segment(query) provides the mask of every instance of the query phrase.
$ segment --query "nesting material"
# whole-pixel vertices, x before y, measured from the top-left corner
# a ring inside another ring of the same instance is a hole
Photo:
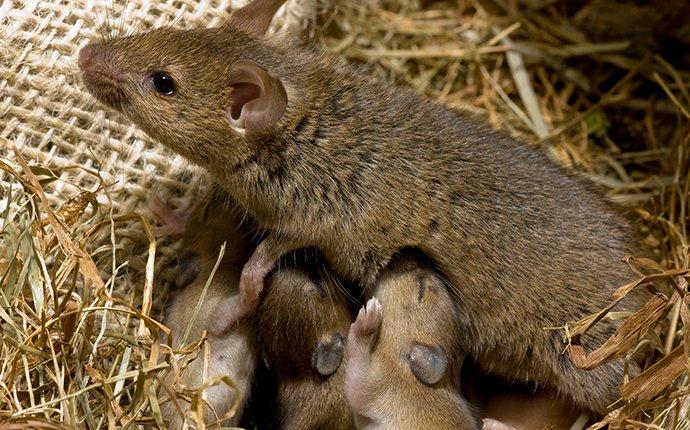
[[[453,108],[481,117],[499,128],[549,152],[560,163],[590,179],[613,203],[632,216],[653,258],[633,256],[626,260],[636,281],[620,287],[612,298],[612,306],[584,321],[565,321],[560,329],[569,345],[564,351],[583,368],[593,368],[613,358],[637,356],[646,362],[643,374],[621,382],[621,397],[611,414],[592,428],[604,426],[661,429],[688,428],[690,338],[687,288],[690,275],[690,57],[688,10],[684,1],[524,0],[449,1],[411,0],[321,1],[295,0],[278,16],[276,25],[298,30],[315,44],[348,61],[361,63],[386,80],[411,86]],[[216,25],[232,8],[229,0],[176,0],[141,2],[7,1],[0,4],[0,303],[0,421],[39,427],[49,422],[101,428],[135,424],[161,425],[159,405],[171,395],[193,404],[189,425],[199,429],[218,420],[203,413],[202,387],[160,387],[165,372],[179,372],[188,360],[207,357],[207,341],[198,338],[182,351],[171,351],[166,339],[167,328],[158,322],[167,292],[164,281],[176,248],[168,239],[155,239],[145,197],[152,189],[176,207],[191,199],[206,182],[198,170],[153,142],[120,115],[99,108],[80,85],[75,54],[89,39],[171,25],[183,27]],[[598,351],[585,351],[580,345],[590,327],[602,318],[625,318],[620,330]],[[646,288],[654,293],[644,308],[633,315],[616,312],[615,303],[633,288]],[[206,384],[233,384],[225,380]]]

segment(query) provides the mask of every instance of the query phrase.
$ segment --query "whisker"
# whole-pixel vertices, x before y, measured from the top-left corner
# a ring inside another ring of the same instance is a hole
[[[328,269],[326,265],[322,262],[321,267],[325,276],[328,276],[329,280],[334,283],[349,303],[356,305],[362,304],[362,301],[354,296],[342,283],[339,278],[333,275]]]

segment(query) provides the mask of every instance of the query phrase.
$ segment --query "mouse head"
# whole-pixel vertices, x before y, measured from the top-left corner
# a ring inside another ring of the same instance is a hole
[[[179,30],[170,28],[163,28],[137,35],[107,40],[89,44],[80,51],[78,63],[87,89],[102,103],[124,113],[152,137],[201,165],[208,159],[218,158],[218,152],[243,153],[235,144],[247,133],[262,133],[270,131],[284,115],[287,104],[287,94],[280,80],[272,71],[271,50],[262,39],[275,13],[285,0],[256,0],[242,8],[235,10],[222,26],[208,29]]]

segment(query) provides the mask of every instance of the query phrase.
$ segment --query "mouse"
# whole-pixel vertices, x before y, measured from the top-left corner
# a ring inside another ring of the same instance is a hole
[[[183,368],[169,372],[163,382],[169,389],[198,388],[206,381],[228,375],[237,387],[237,393],[227,384],[220,382],[206,389],[203,395],[206,404],[206,423],[220,422],[227,426],[237,426],[248,400],[257,361],[258,347],[256,330],[248,317],[249,307],[239,304],[238,286],[242,268],[253,248],[246,236],[249,228],[238,208],[219,187],[213,187],[207,194],[202,193],[197,203],[183,210],[174,211],[154,194],[149,197],[149,208],[162,220],[170,235],[181,235],[181,247],[177,259],[177,268],[171,300],[166,308],[163,323],[171,330],[172,346],[177,351],[200,339],[206,331],[211,357],[205,376],[203,351]],[[160,405],[162,415],[169,428],[178,429],[191,420],[189,403],[176,400],[171,400]],[[203,297],[204,288],[218,259],[221,248],[225,243],[225,251]],[[231,325],[226,320],[219,331],[215,322],[219,317],[233,319]]]
[[[565,352],[564,331],[551,329],[592,315],[610,303],[613,290],[634,277],[621,258],[642,253],[629,220],[589,184],[554,161],[541,151],[407,88],[378,80],[312,49],[299,47],[285,35],[266,36],[267,27],[282,1],[256,0],[234,11],[218,27],[185,29],[161,28],[145,33],[93,42],[80,49],[78,62],[85,87],[99,102],[123,113],[152,138],[207,170],[267,235],[243,267],[239,289],[247,295],[257,295],[277,260],[292,248],[313,247],[321,251],[336,277],[370,289],[393,255],[403,248],[416,248],[432,261],[450,285],[461,315],[457,333],[468,356],[485,370],[511,381],[530,382],[550,389],[591,412],[604,416],[619,397],[618,388],[625,374],[623,359],[617,359],[590,371],[579,370]],[[589,331],[584,347],[590,352],[614,333],[620,322],[605,319]],[[634,290],[616,308],[628,312],[640,305],[641,294]],[[639,374],[639,365],[631,362],[626,371],[631,375]]]
[[[346,350],[348,359],[345,382],[345,392],[349,404],[355,414],[358,429],[464,429],[479,428],[478,414],[460,392],[460,374],[463,358],[460,339],[453,328],[457,323],[457,306],[443,280],[411,253],[405,253],[395,257],[382,272],[372,291],[373,296],[359,312],[348,333]]]
[[[277,427],[282,429],[301,430],[333,429],[338,430],[354,429],[354,419],[345,399],[343,385],[346,364],[345,347],[346,337],[352,318],[344,287],[329,273],[328,268],[304,252],[299,257],[287,256],[286,261],[296,260],[300,263],[283,266],[268,278],[265,294],[256,313],[256,323],[262,356],[276,379],[276,401]]]

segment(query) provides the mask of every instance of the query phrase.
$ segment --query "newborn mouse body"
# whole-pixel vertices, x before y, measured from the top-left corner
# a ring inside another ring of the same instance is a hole
[[[86,86],[98,100],[125,113],[150,136],[208,170],[259,227],[271,232],[244,268],[241,291],[256,295],[272,265],[285,251],[310,245],[321,251],[338,277],[370,288],[392,256],[405,247],[418,248],[438,267],[453,289],[459,312],[458,336],[463,342],[462,348],[483,368],[507,380],[531,382],[549,388],[589,410],[603,415],[619,396],[617,388],[624,376],[621,359],[587,372],[577,369],[564,351],[563,332],[547,329],[592,315],[609,303],[613,289],[629,281],[630,275],[620,258],[638,252],[628,222],[589,186],[559,167],[538,150],[515,141],[408,89],[391,86],[279,37],[265,39],[264,34],[281,1],[257,0],[234,12],[221,27],[185,30],[167,28],[87,45],[80,53],[79,63]],[[601,345],[620,323],[607,319],[590,330],[587,349]],[[630,310],[637,304],[634,291],[617,309]],[[639,371],[634,363],[630,365],[632,375]]]
[[[322,429],[345,430],[354,428],[353,418],[344,396],[343,384],[346,362],[344,351],[347,332],[352,319],[345,298],[336,281],[323,267],[299,267],[283,267],[269,277],[265,296],[256,314],[259,337],[265,356],[277,379],[277,399],[280,428],[291,430],[315,430]]]
[[[186,220],[180,219],[155,198],[151,202],[152,210],[161,216],[172,229],[183,235],[182,250],[178,259],[178,273],[175,283],[178,288],[166,310],[164,322],[171,330],[174,348],[181,348],[184,334],[189,326],[189,331],[184,345],[199,339],[206,330],[211,353],[206,380],[221,376],[228,376],[235,382],[241,397],[237,400],[233,391],[228,385],[222,383],[206,388],[204,398],[208,405],[206,416],[209,423],[225,415],[238,400],[239,405],[234,416],[223,423],[232,426],[237,425],[249,395],[257,357],[256,331],[248,320],[232,315],[241,315],[234,308],[240,306],[237,302],[239,296],[238,285],[242,268],[252,250],[249,242],[244,236],[247,229],[242,227],[242,215],[224,193],[216,188],[200,199],[201,203],[188,215]],[[189,388],[199,388],[204,382],[204,357],[201,353],[177,376],[174,371],[167,375],[165,382],[170,387],[180,384]],[[183,429],[183,423],[188,417],[182,416],[171,400],[162,404],[160,409],[170,429]],[[225,241],[226,247],[224,255],[203,299],[202,293]],[[177,402],[184,414],[189,410],[189,403]],[[217,319],[223,319],[222,331],[216,333]],[[194,313],[200,300],[201,306],[195,318]],[[231,324],[224,319],[233,319]]]

